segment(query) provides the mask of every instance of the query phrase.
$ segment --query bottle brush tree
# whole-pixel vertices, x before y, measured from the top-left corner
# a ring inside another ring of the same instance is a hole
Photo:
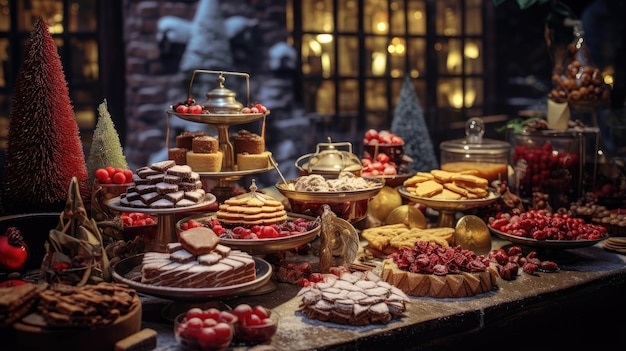
[[[67,83],[57,48],[44,20],[39,18],[34,27],[16,80],[10,119],[2,192],[4,210],[9,213],[60,212],[64,207],[72,178],[76,177],[80,184],[81,195],[88,196],[87,173],[83,149],[69,94]]]
[[[98,120],[92,138],[89,155],[87,159],[87,167],[89,184],[92,184],[95,177],[95,171],[100,168],[104,168],[108,166],[116,168],[128,169],[128,164],[123,152],[119,135],[116,129],[108,109],[106,99],[98,106]]]

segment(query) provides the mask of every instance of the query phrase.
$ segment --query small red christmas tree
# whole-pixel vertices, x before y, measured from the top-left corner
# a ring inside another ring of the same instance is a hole
[[[4,210],[9,213],[60,212],[64,207],[72,177],[76,177],[79,182],[82,196],[88,196],[88,190],[86,186],[87,174],[83,149],[60,58],[46,22],[40,18],[34,26],[23,62],[17,77],[10,116],[7,154],[4,168],[3,197]]]

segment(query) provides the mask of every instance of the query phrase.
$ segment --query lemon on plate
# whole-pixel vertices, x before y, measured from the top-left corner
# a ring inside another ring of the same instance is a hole
[[[398,192],[393,188],[389,186],[383,186],[379,192],[375,196],[370,199],[368,206],[368,211],[370,215],[377,219],[384,222],[388,215],[396,208],[402,205],[402,198]]]

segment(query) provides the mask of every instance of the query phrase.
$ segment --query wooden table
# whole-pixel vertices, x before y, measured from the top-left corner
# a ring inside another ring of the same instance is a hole
[[[270,293],[254,296],[233,297],[205,303],[235,305],[239,303],[260,304],[273,308],[281,315],[279,328],[270,345],[278,350],[433,350],[494,348],[505,350],[529,350],[580,349],[584,346],[607,350],[622,349],[626,344],[626,263],[626,256],[607,252],[600,243],[595,246],[548,253],[551,257],[538,257],[558,261],[561,270],[557,273],[539,273],[536,277],[523,273],[514,281],[498,280],[498,290],[471,298],[451,299],[411,298],[407,305],[406,316],[399,320],[392,320],[389,324],[358,327],[332,324],[308,319],[297,311],[300,299],[295,296],[300,287],[278,282],[278,289]],[[159,333],[158,350],[178,350],[174,337],[172,323],[164,318],[164,312],[189,307],[184,304],[144,296],[144,315],[143,326],[156,329]],[[491,247],[498,248],[511,244],[494,237]],[[230,350],[246,350],[246,347],[235,347]]]

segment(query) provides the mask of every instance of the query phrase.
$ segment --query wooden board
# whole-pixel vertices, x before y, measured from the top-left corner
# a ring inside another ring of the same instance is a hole
[[[43,320],[36,316],[29,316],[21,321],[14,324],[15,338],[17,346],[21,349],[34,350],[78,350],[101,351],[109,351],[114,350],[114,346],[116,342],[141,330],[142,312],[142,306],[139,298],[135,296],[136,301],[135,306],[128,314],[121,317],[112,324],[94,329],[74,328],[50,328],[45,326]]]

